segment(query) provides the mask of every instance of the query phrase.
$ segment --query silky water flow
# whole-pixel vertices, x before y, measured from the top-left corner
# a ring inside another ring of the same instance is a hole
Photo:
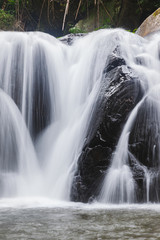
[[[1,104],[0,110],[1,114],[0,155],[0,193],[2,197],[29,196],[45,196],[60,200],[69,200],[70,190],[77,160],[82,149],[88,127],[96,99],[98,95],[105,59],[113,47],[113,43],[105,49],[105,40],[107,36],[111,38],[111,32],[102,33],[100,38],[96,33],[79,40],[72,46],[67,46],[49,35],[37,32],[33,33],[21,33],[1,32],[0,42],[1,50],[0,59],[1,63],[0,70],[0,82],[1,90],[0,94]]]
[[[137,115],[143,104],[154,105],[153,117],[159,119],[159,102],[160,74],[159,69],[160,65],[158,53],[159,44],[158,37],[154,36],[154,39],[145,39],[120,29],[113,30],[102,30],[95,32],[76,40],[70,47],[50,35],[38,32],[32,33],[0,32],[0,88],[0,121],[1,125],[0,134],[0,197],[45,196],[54,199],[69,201],[70,191],[73,179],[77,166],[77,161],[83,147],[86,138],[87,132],[101,87],[103,76],[103,71],[109,55],[119,45],[123,56],[128,66],[134,69],[140,77],[145,95],[130,114],[120,137],[109,168],[107,171],[99,199],[100,202],[111,203],[135,202],[136,185],[128,161],[129,152],[128,147],[129,136]],[[147,197],[146,201],[149,201],[149,194],[152,176],[145,166],[144,168],[146,179]],[[140,57],[145,61],[143,65],[137,64],[135,58]],[[159,146],[157,141],[157,146],[153,146],[153,149]]]
[[[159,108],[160,98],[159,94],[160,88],[160,78],[159,41],[159,37],[157,33],[152,36],[147,37],[145,39],[134,42],[128,42],[128,38],[123,42],[127,45],[124,48],[123,56],[128,66],[135,70],[139,77],[144,94],[143,98],[138,103],[131,112],[121,134],[117,145],[112,157],[110,166],[107,171],[100,196],[100,201],[104,203],[137,203],[137,185],[130,167],[129,158],[134,159],[134,164],[140,168],[144,173],[144,177],[143,182],[145,195],[143,202],[150,203],[150,192],[155,182],[158,183],[156,191],[158,191],[159,181],[159,143],[159,137],[157,137],[160,127],[159,121],[160,117],[160,106]],[[137,117],[140,111],[145,109],[145,112],[140,114],[146,126],[145,132],[142,135],[148,137],[148,131],[147,126],[154,124],[153,128],[156,129],[156,136],[153,131],[147,140],[149,142],[149,146],[152,150],[152,155],[148,161],[153,161],[158,162],[158,166],[153,163],[156,167],[151,170],[151,169],[139,162],[143,159],[138,159],[129,151],[129,142],[130,134],[134,126]],[[158,154],[157,159],[155,159],[155,148]],[[157,142],[153,144],[152,138]],[[140,62],[136,60],[140,58]],[[159,202],[158,196],[157,201]]]

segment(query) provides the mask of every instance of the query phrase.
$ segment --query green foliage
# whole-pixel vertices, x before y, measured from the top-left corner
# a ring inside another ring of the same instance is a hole
[[[95,28],[94,31],[96,31],[102,29],[111,28],[111,25],[107,24],[104,24],[98,28]]]
[[[135,33],[137,30],[137,28],[136,28],[132,30],[125,30],[132,33]]]
[[[153,17],[154,15],[155,17],[160,14],[160,9],[158,9],[153,13]]]
[[[132,30],[132,33],[135,33],[137,30],[137,28],[136,28]]]
[[[5,12],[6,14],[15,15],[16,11],[15,10],[16,3],[15,0],[8,0],[6,5],[5,8]]]
[[[75,21],[76,12],[78,8],[79,0],[70,0],[69,10],[66,19],[66,33],[68,32],[68,28],[70,33],[83,33],[104,28],[119,27],[123,27],[131,30],[131,32],[135,32],[136,29],[132,30],[132,29],[138,27],[143,20],[152,13],[160,6],[160,0],[138,0],[134,1],[126,0],[128,1],[116,0],[105,0],[99,1],[99,5],[95,5],[93,0],[82,0],[78,14],[78,16]],[[5,9],[0,11],[0,29],[8,30],[13,29],[14,22],[21,22],[24,27],[24,30],[36,30],[37,28],[50,33],[58,35],[62,34],[62,30],[61,32],[63,18],[67,0],[6,0],[0,0],[0,9]],[[155,16],[160,13],[158,11],[153,15]],[[130,6],[133,6],[133,10],[132,10]],[[79,22],[83,20],[81,24]]]
[[[15,5],[15,0],[8,0],[9,5],[10,4]]]
[[[69,29],[69,33],[74,33],[72,34],[81,33],[85,33],[85,31],[83,31],[80,29],[74,26],[75,27],[73,27]]]
[[[75,27],[71,27],[69,30],[69,33],[74,33],[72,34],[81,33],[86,33],[88,32],[81,29],[76,26],[73,26]],[[102,29],[111,28],[111,25],[107,24],[104,24],[98,28],[93,29],[93,31],[96,31]]]
[[[15,0],[8,0],[8,4],[16,5],[17,3],[17,1]],[[19,4],[21,4],[23,1],[24,0],[19,0]],[[27,0],[27,2],[28,2],[28,1]]]
[[[15,17],[11,14],[4,11],[5,10],[0,10],[0,29],[3,30],[11,30],[12,27],[13,29],[13,25],[15,21]]]
[[[19,1],[15,0],[7,0],[6,7],[5,5],[5,10],[6,12],[11,14],[14,15],[16,14],[16,9],[19,8],[19,11],[22,11],[24,7],[24,6],[28,8],[29,7],[29,3],[32,1],[28,0],[27,1],[25,0],[17,0]]]

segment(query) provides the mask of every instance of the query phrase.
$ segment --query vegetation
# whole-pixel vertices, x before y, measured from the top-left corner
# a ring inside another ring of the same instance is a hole
[[[14,15],[13,15],[8,12],[9,13],[5,12],[2,8],[0,11],[0,29],[7,30],[13,30],[14,28],[13,26],[15,22],[15,18]]]
[[[57,36],[65,34],[69,32],[75,33],[76,32],[85,32],[91,29],[93,30],[105,27],[123,27],[132,31],[133,29],[137,28],[144,19],[160,6],[160,0],[89,0],[0,0],[0,29],[5,30],[18,30],[22,31],[37,30],[48,32]],[[80,26],[80,19],[81,21],[81,28]],[[75,24],[79,24],[78,26]]]

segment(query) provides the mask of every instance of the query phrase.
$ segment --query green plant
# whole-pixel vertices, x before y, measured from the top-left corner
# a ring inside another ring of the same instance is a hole
[[[74,33],[72,34],[81,33],[85,33],[85,31],[83,31],[80,29],[76,27],[73,27],[69,29],[69,33]]]
[[[96,31],[102,29],[111,28],[111,25],[107,24],[103,24],[103,25],[99,27],[94,29],[94,31]]]
[[[5,12],[5,11],[1,9],[0,12],[0,29],[3,30],[11,30],[12,27],[14,22],[15,22],[15,17],[11,14],[7,12]]]
[[[134,33],[137,31],[137,28],[136,28],[131,31]]]

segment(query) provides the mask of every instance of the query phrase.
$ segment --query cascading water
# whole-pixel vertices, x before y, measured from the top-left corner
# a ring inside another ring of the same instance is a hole
[[[10,97],[1,90],[0,93],[0,104],[1,102],[0,111],[0,123],[1,127],[0,132],[0,184],[1,191],[0,192],[1,197],[4,196],[10,196],[19,194],[23,194],[27,189],[27,185],[32,183],[35,175],[36,175],[38,181],[39,176],[36,159],[36,154],[35,154],[33,145],[27,130],[23,119],[18,109]]]
[[[137,72],[140,77],[144,92],[144,96],[140,102],[135,107],[128,118],[120,137],[115,151],[112,156],[111,164],[107,171],[101,192],[100,201],[107,203],[132,203],[138,201],[138,186],[132,171],[133,167],[131,163],[131,159],[138,168],[143,172],[143,176],[139,177],[143,182],[143,188],[141,189],[143,197],[140,201],[147,202],[153,200],[159,202],[159,169],[160,171],[159,165],[160,161],[159,156],[159,134],[160,126],[159,122],[160,116],[160,111],[159,107],[160,99],[159,95],[160,85],[160,74],[159,67],[160,69],[159,50],[159,36],[155,34],[149,40],[145,39],[143,43],[139,44],[132,43],[127,45],[128,47],[123,48],[123,44],[121,45],[124,56],[123,56],[128,65]],[[141,155],[139,159],[132,154],[129,149],[130,143],[130,135],[132,131],[136,132],[139,124],[143,123],[146,127],[141,132],[137,133],[141,138],[140,142],[146,139],[148,146],[147,159],[143,160]],[[146,165],[141,164],[144,161]],[[136,120],[137,120],[136,126],[135,125]],[[157,188],[154,191],[153,188]],[[156,196],[153,197],[154,193]]]
[[[144,183],[146,187],[146,201],[150,201],[150,190],[153,184],[158,181],[158,172],[150,171],[130,150],[130,136],[140,111],[145,108],[147,117],[153,115],[155,128],[159,131],[159,80],[160,76],[159,71],[160,62],[158,56],[159,42],[156,36],[153,41],[144,39],[119,29],[113,30],[103,30],[89,34],[75,41],[72,46],[68,46],[51,36],[41,33],[22,33],[0,32],[0,39],[0,114],[0,121],[1,125],[0,136],[0,197],[27,196],[45,196],[60,200],[69,200],[74,175],[77,168],[77,162],[86,140],[89,126],[104,84],[103,80],[104,70],[109,55],[118,47],[127,65],[136,71],[141,80],[141,85],[144,91],[144,96],[130,114],[122,132],[105,179],[99,201],[112,203],[135,202],[137,185],[130,163],[131,159],[144,171]],[[157,156],[159,156],[159,137],[151,136],[152,140],[150,146],[153,150],[151,162],[155,160],[155,167],[157,167]],[[148,136],[147,129],[144,135]],[[104,87],[107,88],[107,82]]]
[[[64,200],[69,200],[70,190],[77,160],[82,149],[96,100],[98,96],[104,65],[108,55],[113,50],[114,44],[112,41],[112,31],[102,32],[99,34],[93,33],[77,41],[71,47],[64,44],[49,35],[40,33],[22,33],[0,32],[0,59],[1,63],[0,72],[0,86],[5,93],[1,92],[1,104],[4,110],[1,110],[3,116],[1,127],[3,134],[1,134],[1,147],[0,172],[2,176],[5,175],[5,180],[1,179],[1,195],[6,197],[10,196],[37,195],[49,196],[55,199]],[[12,186],[12,174],[15,179],[15,184],[14,189]],[[3,107],[3,102],[7,105]]]

